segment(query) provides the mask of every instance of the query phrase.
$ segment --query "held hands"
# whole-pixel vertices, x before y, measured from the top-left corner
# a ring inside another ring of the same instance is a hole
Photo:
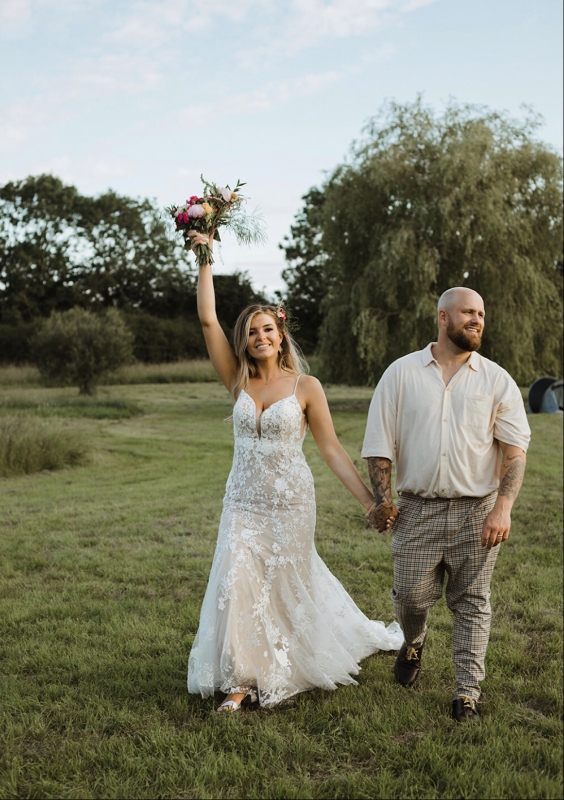
[[[371,526],[380,532],[388,531],[391,527],[399,514],[399,511],[395,505],[390,505],[383,502],[378,504],[374,503],[366,514],[366,518]]]

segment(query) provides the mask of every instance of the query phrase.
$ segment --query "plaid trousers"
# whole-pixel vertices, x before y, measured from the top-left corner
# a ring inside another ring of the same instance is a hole
[[[404,493],[397,502],[401,513],[393,526],[392,551],[394,570],[394,585],[391,593],[395,613],[408,646],[420,646],[426,635],[429,609],[442,595],[445,571],[448,575],[446,602],[454,617],[452,655],[456,670],[456,689],[453,696],[466,695],[477,701],[480,695],[479,683],[485,676],[484,663],[491,623],[490,581],[499,550],[498,545],[489,550],[481,546],[482,523],[493,507],[497,496],[495,492],[483,498],[428,499]]]

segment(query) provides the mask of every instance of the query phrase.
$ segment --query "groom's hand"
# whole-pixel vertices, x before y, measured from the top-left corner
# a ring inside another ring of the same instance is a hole
[[[395,505],[382,502],[378,504],[374,503],[366,515],[366,518],[371,526],[380,532],[384,532],[390,529],[398,515],[399,511]]]

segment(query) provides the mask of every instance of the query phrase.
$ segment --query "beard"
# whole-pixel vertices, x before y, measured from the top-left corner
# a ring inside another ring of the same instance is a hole
[[[478,351],[481,345],[482,335],[481,332],[471,338],[468,335],[463,328],[457,328],[449,321],[447,328],[447,336],[460,350],[468,352]]]

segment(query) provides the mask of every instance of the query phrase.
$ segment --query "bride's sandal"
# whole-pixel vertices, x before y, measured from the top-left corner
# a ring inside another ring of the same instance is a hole
[[[240,692],[236,692],[229,694],[216,710],[219,713],[227,713],[239,711],[243,704],[253,703],[253,692],[250,690],[245,693]],[[240,697],[240,700],[234,700],[233,697]]]
[[[240,704],[235,701],[226,699],[216,710],[218,713],[231,712],[239,711],[241,708],[242,700]]]

